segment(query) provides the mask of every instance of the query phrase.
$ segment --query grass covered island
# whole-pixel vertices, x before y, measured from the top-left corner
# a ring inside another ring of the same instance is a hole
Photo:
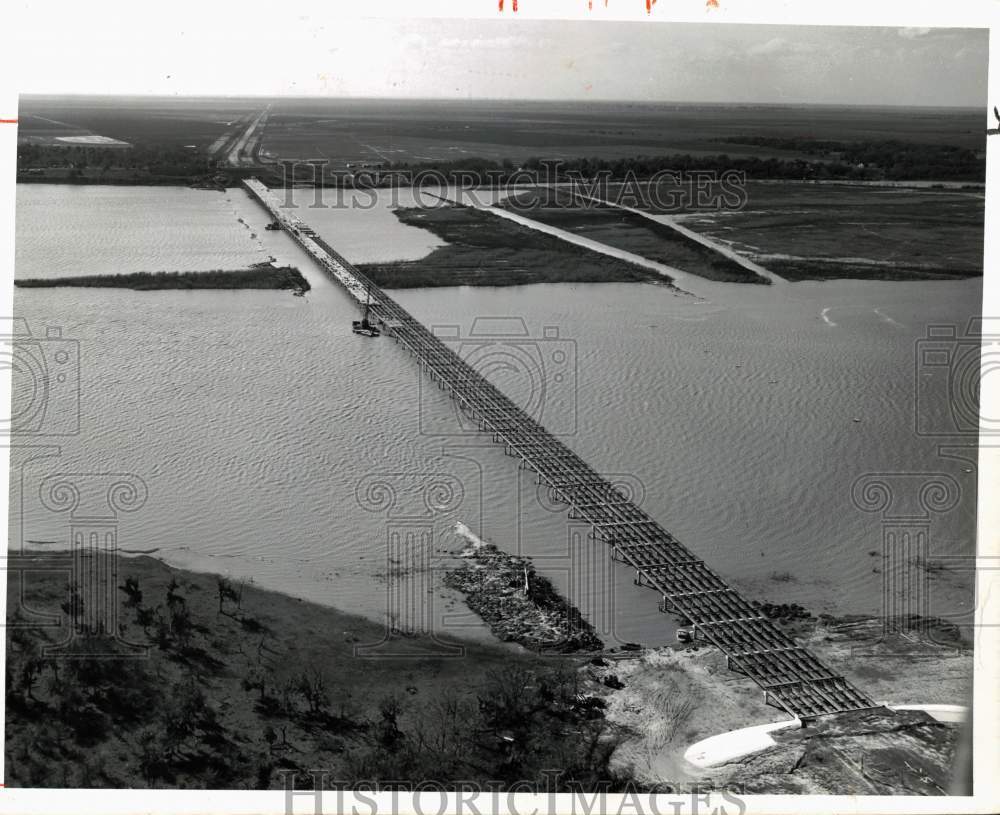
[[[639,214],[593,201],[582,201],[568,190],[561,188],[538,188],[520,192],[498,204],[499,208],[513,211],[540,222],[641,256],[707,279],[723,282],[768,285],[770,281],[716,250],[665,224],[656,222]]]
[[[382,287],[391,288],[474,285],[503,286],[544,283],[646,282],[671,285],[670,279],[650,269],[581,247],[544,233],[467,206],[448,204],[432,208],[397,208],[394,215],[404,224],[428,230],[447,243],[421,260],[362,264],[358,268]]]
[[[242,270],[216,270],[197,272],[140,272],[116,275],[97,275],[51,278],[15,279],[14,285],[24,288],[63,287],[114,288],[127,288],[140,291],[211,289],[268,289],[289,290],[304,293],[312,287],[297,268],[290,266],[275,266],[269,263],[261,263]]]

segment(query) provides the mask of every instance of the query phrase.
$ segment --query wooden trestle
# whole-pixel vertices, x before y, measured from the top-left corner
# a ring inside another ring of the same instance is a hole
[[[414,356],[423,371],[453,398],[460,408],[525,468],[531,468],[553,497],[568,506],[571,517],[592,524],[593,534],[609,546],[613,558],[634,568],[636,584],[656,590],[661,595],[660,609],[689,619],[695,637],[711,642],[726,655],[728,667],[749,677],[764,691],[766,702],[802,719],[877,706],[866,694],[827,667],[787,636],[686,547],[497,388],[285,208],[279,199],[253,178],[243,185],[299,243],[361,304],[370,295],[370,318]]]

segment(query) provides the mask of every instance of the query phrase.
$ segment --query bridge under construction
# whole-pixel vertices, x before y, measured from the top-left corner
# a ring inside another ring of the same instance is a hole
[[[571,517],[591,524],[594,536],[609,546],[612,558],[634,568],[636,584],[652,588],[661,595],[660,610],[688,618],[695,637],[713,644],[725,654],[729,669],[745,675],[762,688],[767,703],[801,719],[877,707],[870,698],[791,639],[706,564],[464,360],[344,258],[282,204],[282,199],[255,178],[243,181],[246,190],[267,209],[277,223],[360,304],[369,304],[370,318],[413,355],[424,372],[452,397],[462,411],[523,467],[533,470],[552,496],[568,506]]]

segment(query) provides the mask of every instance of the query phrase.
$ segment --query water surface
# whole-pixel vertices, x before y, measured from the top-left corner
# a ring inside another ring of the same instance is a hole
[[[13,484],[13,500],[23,503],[23,526],[12,523],[12,545],[54,546],[67,539],[67,519],[41,506],[37,485],[49,473],[137,473],[149,487],[148,502],[120,523],[122,548],[156,548],[169,563],[242,576],[305,598],[382,618],[401,565],[391,541],[431,534],[427,568],[437,570],[460,541],[452,530],[457,521],[506,549],[525,551],[584,608],[608,639],[660,642],[671,635],[652,592],[633,588],[629,570],[615,567],[501,450],[460,426],[447,398],[419,376],[413,360],[387,337],[372,341],[349,332],[356,309],[284,234],[263,231],[267,215],[242,192],[29,185],[18,188],[17,277],[170,269],[232,268],[269,257],[298,265],[314,287],[306,298],[265,291],[136,292],[104,289],[17,289],[14,307],[37,334],[53,324],[81,344],[80,434],[57,440],[59,456],[27,460]],[[939,455],[940,439],[915,436],[914,415],[915,345],[930,323],[965,323],[979,308],[981,280],[903,283],[848,281],[763,287],[717,284],[688,278],[689,296],[658,285],[618,284],[405,290],[395,296],[420,319],[446,329],[514,397],[525,400],[590,463],[631,489],[644,508],[748,595],[802,603],[814,611],[873,613],[882,605],[878,561],[884,518],[852,505],[851,484],[864,473],[948,473],[963,489],[958,507],[931,518],[932,554],[972,554],[974,537],[974,465]],[[303,209],[298,213],[353,262],[420,258],[440,243],[431,234],[399,224],[389,211]],[[481,635],[484,630],[424,573],[404,591],[433,599],[435,618],[450,612],[449,628]],[[953,613],[967,607],[966,576],[948,572],[932,582],[932,611]]]

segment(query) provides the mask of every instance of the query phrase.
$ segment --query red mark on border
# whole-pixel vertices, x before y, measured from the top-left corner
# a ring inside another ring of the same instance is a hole
[[[718,0],[706,0],[706,8],[713,9],[719,9],[719,4]]]
[[[19,123],[17,118],[12,118],[14,119],[0,119],[0,124],[15,124]]]
[[[657,0],[645,0],[647,14],[651,13],[653,6],[655,6]],[[505,6],[505,0],[498,0],[498,11],[503,14]],[[719,7],[718,0],[707,0],[707,5],[711,7]],[[513,12],[518,12],[518,0],[512,0],[511,8]],[[587,5],[589,11],[593,11],[593,0],[588,0]],[[604,0],[605,9],[608,5],[608,0]]]

